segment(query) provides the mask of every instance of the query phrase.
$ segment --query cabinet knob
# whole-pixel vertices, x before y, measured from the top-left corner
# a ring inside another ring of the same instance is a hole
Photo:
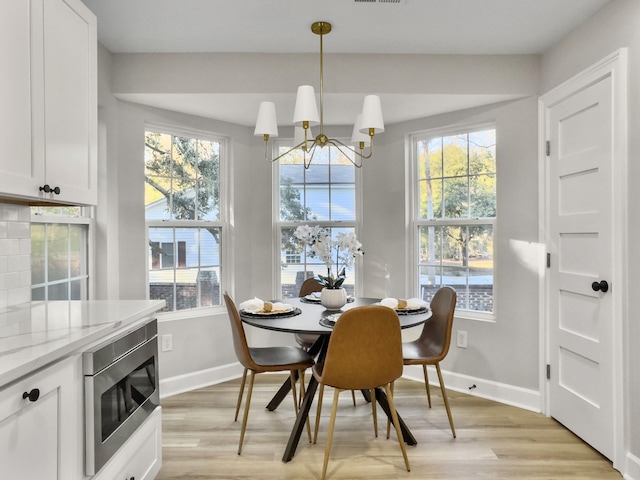
[[[29,392],[24,392],[22,396],[23,399],[27,399],[32,402],[34,402],[38,400],[40,395],[40,392],[38,388],[34,388]]]
[[[60,194],[60,188],[57,186],[52,188],[49,184],[45,184],[44,186],[39,187],[39,191],[44,191],[45,193],[49,193]]]

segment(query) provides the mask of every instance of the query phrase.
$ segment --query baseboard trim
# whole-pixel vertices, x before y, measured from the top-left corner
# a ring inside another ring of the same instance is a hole
[[[160,399],[194,390],[238,378],[242,376],[243,368],[239,362],[229,364],[176,376],[160,380]]]
[[[627,451],[626,458],[626,464],[624,468],[624,472],[623,477],[626,480],[640,480],[640,458],[628,452]]]
[[[452,390],[467,394],[476,396],[535,412],[541,413],[541,401],[540,392],[533,390],[460,374],[450,372],[442,370],[443,378],[446,388]],[[403,378],[424,382],[424,378],[421,366],[405,366]],[[429,384],[435,385],[439,387],[435,367],[428,366]]]

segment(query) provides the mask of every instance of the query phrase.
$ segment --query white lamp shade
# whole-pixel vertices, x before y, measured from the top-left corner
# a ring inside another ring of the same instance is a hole
[[[364,98],[361,123],[359,130],[362,133],[368,134],[370,128],[374,129],[376,134],[384,132],[384,126],[381,107],[380,98],[376,95],[369,95]]]
[[[302,143],[305,139],[304,132],[304,128],[300,126],[296,126],[294,129],[294,134],[293,145],[296,146]],[[314,138],[310,128],[307,131],[307,146],[306,144],[307,151],[311,146],[313,142]],[[300,148],[304,149],[304,145]]]
[[[298,87],[293,119],[294,125],[301,126],[304,121],[308,121],[310,125],[316,125],[320,123],[315,94],[313,86],[303,85]]]
[[[268,135],[272,137],[277,137],[278,135],[277,123],[275,107],[275,103],[266,101],[260,103],[259,109],[254,135],[259,136]]]
[[[359,147],[360,142],[364,142],[364,147],[370,146],[370,137],[367,132],[366,134],[360,132],[360,128],[362,121],[362,114],[358,114],[355,122],[351,138],[351,142],[354,146]]]

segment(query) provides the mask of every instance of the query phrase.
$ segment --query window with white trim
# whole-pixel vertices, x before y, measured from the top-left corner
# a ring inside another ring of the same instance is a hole
[[[148,280],[149,298],[166,300],[165,312],[195,308],[221,305],[221,271],[223,220],[222,216],[221,171],[226,143],[224,138],[188,132],[175,132],[150,128],[145,134],[145,214],[148,237]]]
[[[444,285],[448,285],[456,289],[458,295],[457,309],[488,313],[493,312],[494,232],[496,221],[496,128],[486,126],[481,128],[432,133],[428,132],[412,135],[412,148],[415,171],[414,227],[417,248],[417,277],[420,297],[429,301],[437,289]]]
[[[295,229],[301,225],[317,225],[328,229],[333,239],[341,232],[357,232],[358,214],[357,201],[359,184],[357,170],[345,155],[351,152],[342,152],[336,147],[330,145],[316,149],[312,163],[308,169],[304,169],[304,155],[302,150],[293,151],[278,161],[278,208],[279,216],[277,225],[280,241],[279,249],[280,259],[280,291],[282,298],[296,297],[303,281],[307,278],[319,275],[327,275],[327,267],[319,259],[310,257],[308,249],[294,235]],[[349,295],[354,295],[357,264],[354,268],[346,271],[346,279],[343,284]],[[277,155],[285,153],[292,146],[291,142],[279,141]]]
[[[33,301],[74,300],[85,300],[89,298],[89,237],[91,218],[85,214],[85,207],[49,207],[31,207],[31,288]]]

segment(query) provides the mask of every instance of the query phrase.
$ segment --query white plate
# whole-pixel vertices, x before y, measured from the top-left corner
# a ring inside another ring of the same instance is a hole
[[[262,310],[256,311],[249,311],[245,310],[242,312],[255,315],[262,315],[267,316],[283,314],[293,311],[294,307],[292,306],[288,306],[288,308],[284,309],[280,309],[269,311],[271,312],[266,312]]]

